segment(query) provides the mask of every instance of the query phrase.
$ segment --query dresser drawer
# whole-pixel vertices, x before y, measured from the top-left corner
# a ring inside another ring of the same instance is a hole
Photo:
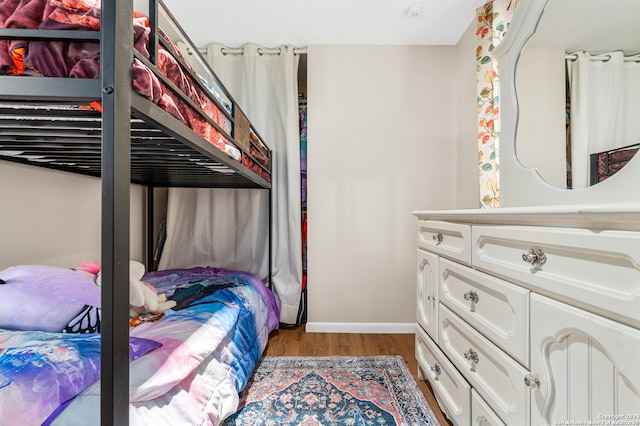
[[[503,422],[479,395],[476,391],[472,389],[471,398],[471,411],[472,415],[471,426],[506,426]]]
[[[481,272],[460,265],[445,259],[440,259],[439,269],[440,273],[439,286],[439,300],[465,321],[524,365],[528,367],[529,357],[528,345],[529,315],[529,290],[509,283]]]
[[[471,247],[470,243],[471,231],[470,225],[435,221],[423,221],[421,219],[418,223],[418,246],[424,249],[469,265],[471,261]]]
[[[419,378],[428,380],[430,383],[441,409],[454,424],[460,426],[469,425],[471,404],[470,400],[471,390],[470,386],[455,368],[447,359],[433,341],[419,326],[416,332],[416,356],[419,366],[420,374],[426,376]]]
[[[438,312],[438,273],[439,257],[436,255],[418,248],[417,253],[417,318],[418,322],[433,339],[437,342],[438,324],[437,314]]]
[[[540,293],[563,300],[595,313],[638,327],[640,323],[640,240],[640,233],[629,231],[593,231],[582,229],[545,228],[509,226],[474,226],[472,233],[473,243],[472,264],[476,267],[520,283]]]
[[[530,409],[529,392],[525,385],[524,379],[528,371],[466,323],[447,308],[441,304],[439,314],[441,323],[439,346],[468,381],[504,422],[510,425],[527,425],[529,421]]]

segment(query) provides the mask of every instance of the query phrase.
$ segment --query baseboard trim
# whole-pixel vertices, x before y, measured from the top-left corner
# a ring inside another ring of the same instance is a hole
[[[416,328],[416,323],[339,323],[317,322],[306,322],[305,331],[312,333],[316,332],[337,333],[350,333],[373,334],[415,334]]]

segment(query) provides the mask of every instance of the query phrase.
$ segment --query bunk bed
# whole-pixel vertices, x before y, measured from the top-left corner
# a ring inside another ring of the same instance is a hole
[[[147,186],[147,270],[153,263],[153,209],[154,187],[258,188],[269,191],[269,212],[271,216],[271,151],[234,100],[200,56],[190,40],[160,0],[145,0],[134,8],[131,0],[4,0],[0,8],[0,159],[100,178],[102,183],[100,334],[65,334],[34,330],[0,330],[0,342],[11,342],[0,348],[0,372],[3,356],[16,347],[32,355],[24,345],[33,337],[20,333],[37,332],[55,350],[87,349],[86,358],[94,367],[84,379],[87,385],[71,393],[61,406],[50,409],[46,423],[74,419],[74,406],[82,416],[99,413],[102,425],[138,423],[150,413],[156,424],[171,421],[162,409],[171,407],[176,395],[195,388],[220,393],[214,401],[199,393],[198,409],[204,410],[209,422],[215,423],[234,409],[234,394],[243,384],[266,344],[265,337],[277,324],[277,307],[272,293],[253,274],[209,268],[148,272],[141,280],[151,283],[170,298],[179,293],[179,310],[166,311],[161,320],[130,329],[129,304],[130,184]],[[184,366],[185,358],[172,359],[178,346],[186,342],[199,342],[197,355],[190,351],[182,356],[200,361],[177,375],[150,389],[149,377],[166,362]],[[209,324],[209,318],[216,314],[238,316],[231,323],[250,323],[251,333],[244,335],[242,329]],[[236,334],[257,344],[244,350],[242,363],[228,360]],[[175,46],[178,41],[190,46],[206,75],[197,73]],[[14,392],[16,380],[0,373],[0,388]],[[169,323],[181,320],[190,324],[190,333],[176,333]],[[129,399],[142,392],[139,407],[133,409]],[[231,385],[219,378],[235,370]],[[210,286],[219,286],[223,291],[209,292]],[[265,281],[271,282],[271,269]]]

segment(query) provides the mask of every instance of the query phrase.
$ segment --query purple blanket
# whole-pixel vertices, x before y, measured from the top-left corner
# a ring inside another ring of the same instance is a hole
[[[131,356],[130,381],[130,424],[202,424],[210,421],[215,424],[236,410],[238,400],[237,393],[243,389],[264,349],[270,332],[278,326],[278,309],[274,296],[257,277],[248,273],[211,268],[151,272],[142,278],[179,302],[178,310],[167,311],[162,319],[156,322],[148,322],[131,329]],[[0,329],[0,412],[4,421],[22,425],[40,425],[45,421],[74,424],[80,416],[85,424],[99,424],[100,389],[99,378],[100,355],[99,351],[100,339],[98,334],[68,334]]]

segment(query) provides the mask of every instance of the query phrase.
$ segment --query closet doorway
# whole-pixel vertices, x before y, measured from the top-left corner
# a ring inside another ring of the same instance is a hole
[[[302,276],[302,289],[300,305],[297,322],[298,326],[307,323],[307,54],[303,52],[300,56],[298,68],[298,96],[300,127],[300,170],[301,204],[302,266],[303,273]]]

